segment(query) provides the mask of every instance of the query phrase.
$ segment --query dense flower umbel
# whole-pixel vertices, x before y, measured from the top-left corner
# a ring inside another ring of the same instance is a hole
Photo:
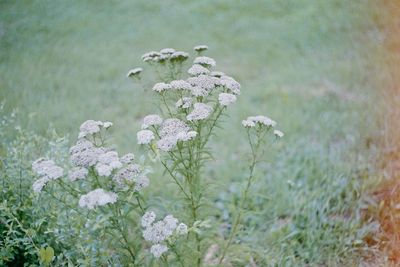
[[[219,104],[223,106],[227,106],[236,102],[236,96],[232,94],[226,93],[220,93],[218,98]]]
[[[196,103],[195,102],[193,111],[189,114],[186,117],[188,121],[194,121],[203,120],[205,119],[212,113],[213,109],[212,107],[206,104],[202,103]]]
[[[84,208],[93,209],[98,206],[103,206],[110,203],[115,203],[117,200],[117,196],[115,193],[111,192],[107,192],[102,189],[96,189],[84,195],[82,195],[79,201],[79,206]]]
[[[262,126],[273,127],[276,125],[276,122],[269,118],[265,116],[261,115],[256,115],[258,116],[251,116],[247,118],[248,119],[242,121],[242,125],[246,127],[253,127],[257,125],[257,124]]]
[[[163,122],[163,120],[159,115],[155,114],[153,114],[145,116],[143,120],[142,129],[146,129],[150,127],[150,126],[154,126],[159,125]]]
[[[144,69],[137,67],[139,68],[135,68],[128,71],[127,76],[128,77],[138,77],[139,75],[143,70]]]
[[[208,46],[206,45],[197,45],[199,46],[195,46],[194,49],[195,51],[200,52],[207,50],[208,50]]]
[[[164,253],[168,251],[168,248],[163,242],[173,235],[185,235],[188,233],[188,229],[187,225],[183,223],[179,223],[178,219],[171,215],[168,215],[162,220],[155,222],[156,214],[152,211],[147,211],[142,217],[141,224],[144,228],[143,232],[143,236],[146,241],[153,243],[152,248],[151,246],[150,251],[154,256],[154,257],[158,258]]]
[[[49,181],[61,178],[63,175],[63,169],[55,164],[53,160],[47,160],[43,158],[41,158],[32,163],[32,170],[41,177],[33,183],[33,190],[36,192],[40,192],[43,188]]]
[[[143,171],[140,165],[134,163],[135,158],[133,153],[129,153],[120,158],[117,152],[103,146],[103,144],[96,144],[96,136],[101,135],[101,131],[112,126],[112,122],[105,122],[89,120],[81,124],[79,138],[76,144],[70,148],[70,160],[73,166],[68,173],[69,182],[73,182],[81,180],[94,179],[99,186],[99,177],[107,177],[109,181],[113,181],[114,185],[112,187],[117,187],[121,190],[127,187],[134,191],[138,192],[149,185],[149,179]],[[51,180],[62,178],[63,174],[63,169],[55,165],[52,160],[46,160],[41,158],[32,163],[32,170],[41,177],[33,183],[33,188],[35,192],[40,192],[45,185]],[[97,189],[85,195],[82,195],[79,203],[81,207],[88,207],[89,209],[109,203],[114,203],[118,196],[113,192],[106,192],[102,189]],[[155,114],[154,117],[148,117],[145,122],[150,125],[157,124],[161,118],[157,118]],[[153,135],[152,131],[144,130],[149,132]]]
[[[215,67],[216,63],[217,62],[213,59],[209,57],[204,56],[200,57],[195,58],[194,62],[192,63],[202,65],[208,67]]]

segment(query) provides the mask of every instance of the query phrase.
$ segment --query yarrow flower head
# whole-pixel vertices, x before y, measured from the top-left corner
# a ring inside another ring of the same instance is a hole
[[[165,49],[161,49],[160,52],[161,54],[172,55],[175,51],[176,53],[175,49],[171,48],[163,48]]]
[[[186,224],[182,223],[181,223],[177,226],[176,231],[176,233],[179,235],[184,235],[188,234],[188,228]]]
[[[104,122],[103,123],[103,128],[107,129],[111,127],[112,125],[113,127],[113,123],[108,121]]]
[[[42,177],[45,177],[50,180],[54,180],[62,177],[63,175],[63,169],[55,164],[53,160],[47,160],[43,158],[40,158],[32,163],[32,170]]]
[[[60,179],[63,175],[63,169],[55,164],[53,160],[47,160],[43,158],[40,158],[32,163],[32,170],[41,177],[35,181],[32,186],[33,190],[37,193],[41,192],[44,186],[51,180]]]
[[[256,125],[255,122],[254,122],[250,120],[243,120],[242,123],[243,126],[247,128],[250,128],[255,126]]]
[[[137,138],[138,144],[149,144],[155,137],[153,132],[149,130],[142,130],[138,132],[137,133]]]
[[[43,190],[44,186],[49,182],[49,179],[47,177],[43,177],[43,178],[38,179],[33,183],[32,187],[34,192],[39,193]]]
[[[215,67],[216,65],[216,61],[212,58],[204,56],[200,56],[202,57],[196,57],[193,63],[196,64],[198,64],[207,67]]]
[[[179,51],[172,53],[170,57],[170,60],[174,62],[174,61],[181,62],[182,62],[188,59],[189,55],[187,52]]]
[[[117,200],[117,196],[115,193],[111,192],[107,192],[100,188],[92,191],[84,195],[82,195],[79,201],[79,206],[83,208],[93,209],[98,206],[103,206],[110,203],[115,203]]]
[[[236,102],[236,96],[232,94],[226,93],[220,93],[218,98],[219,104],[223,106],[227,106],[231,104]]]
[[[156,83],[153,87],[153,91],[155,91],[159,93],[172,89],[172,86],[169,84],[165,84],[167,83],[159,82],[161,83]]]
[[[177,137],[175,136],[166,136],[157,141],[157,145],[158,149],[159,149],[166,152],[170,151],[176,146],[177,142]]]
[[[80,167],[74,167],[73,169],[69,171],[69,180],[71,181],[75,181],[81,179],[85,179],[88,174],[88,170],[86,168]]]
[[[220,71],[212,71],[210,74],[211,76],[220,78],[227,75],[224,74],[226,73],[224,73]]]
[[[98,159],[98,163],[96,164],[95,168],[97,172],[100,176],[110,176],[113,170],[117,169],[122,167],[122,164],[119,160],[118,153],[115,151],[109,151],[99,155]]]
[[[151,246],[150,251],[152,253],[155,258],[160,258],[162,255],[163,254],[168,251],[168,247],[166,245],[160,244],[155,244]]]
[[[187,126],[185,122],[184,122],[179,119],[175,118],[171,118],[164,121],[161,127],[160,133],[159,133],[162,138],[164,137],[171,136],[175,136],[180,132],[186,132],[190,130],[189,126]]]
[[[101,127],[103,126],[103,122],[99,121],[90,120],[86,120],[80,127],[80,132],[78,138],[82,138],[88,136],[86,135],[91,135],[97,133],[101,131]]]
[[[199,87],[204,89],[208,91],[210,91],[220,84],[220,79],[218,78],[206,75],[198,75],[200,76],[191,77],[186,80],[194,87]]]
[[[206,45],[197,45],[199,46],[195,46],[194,49],[196,52],[201,52],[207,50],[208,50],[208,46]]]
[[[150,127],[151,126],[161,125],[163,121],[163,120],[159,115],[155,114],[151,114],[144,117],[142,127],[140,128],[145,129],[146,129]]]
[[[169,151],[173,149],[176,145],[178,141],[182,141],[183,140],[178,140],[178,135],[187,133],[190,129],[186,124],[186,123],[176,118],[172,118],[164,121],[161,128],[159,133],[161,138],[161,139],[157,141],[157,146],[160,150],[165,151]]]
[[[98,158],[103,152],[104,154],[104,148],[100,148],[96,147],[89,141],[85,139],[79,139],[76,144],[70,148],[70,159],[73,165],[79,167],[83,167],[87,168],[93,166],[97,163]]]
[[[193,75],[191,76],[196,76],[204,74],[208,74],[211,72],[208,69],[199,64],[194,64],[193,66],[188,69],[188,74]]]
[[[285,135],[284,134],[282,131],[278,130],[274,130],[273,134],[274,132],[274,134],[277,138],[281,138]]]
[[[229,76],[223,75],[220,79],[220,84],[226,88],[232,93],[236,95],[240,95],[241,91],[240,92],[241,85],[233,78]]]
[[[210,93],[207,90],[201,87],[197,86],[196,86],[192,88],[191,93],[194,97],[205,97]]]
[[[148,187],[150,182],[147,176],[143,175],[142,175],[138,177],[134,180],[135,182],[135,184],[134,191],[138,192],[142,190],[144,188]]]
[[[195,102],[193,111],[189,114],[186,117],[188,121],[196,121],[205,119],[212,113],[213,109],[212,107],[206,104],[202,103],[196,103]]]
[[[184,97],[180,99],[176,102],[175,107],[177,108],[181,108],[186,109],[191,107],[192,103],[192,98],[188,97]]]
[[[140,73],[144,70],[143,69],[139,67],[137,68],[136,68],[129,70],[126,76],[129,77],[133,78],[134,77],[139,77]]]
[[[247,118],[248,119],[242,121],[242,125],[245,127],[253,127],[258,124],[262,126],[273,127],[276,125],[276,122],[271,119],[267,117],[262,115],[257,115],[259,116],[251,116]]]
[[[134,154],[132,153],[128,153],[126,154],[120,158],[120,162],[124,164],[128,164],[133,162],[135,158]]]
[[[157,61],[158,59],[161,55],[161,53],[155,51],[151,51],[149,52],[148,52],[142,55],[142,60],[145,62],[153,61]]]
[[[177,134],[176,139],[178,141],[188,141],[193,139],[197,136],[197,132],[195,131],[191,131],[187,132],[181,132]]]
[[[183,80],[174,80],[173,82],[172,80],[170,84],[174,90],[191,90],[192,86],[187,81]]]
[[[148,211],[142,216],[141,223],[144,228],[143,232],[143,236],[146,241],[153,243],[153,245],[150,249],[150,252],[157,258],[167,251],[168,249],[162,242],[164,241],[174,234],[179,235],[185,235],[188,233],[186,224],[180,223],[173,215],[168,215],[162,220],[155,222],[156,216],[154,212]]]
[[[152,211],[148,211],[142,216],[141,221],[142,228],[143,227],[145,228],[148,227],[154,222],[156,218],[156,214]]]
[[[114,175],[113,179],[116,183],[120,185],[124,185],[126,181],[127,182],[136,182],[138,176],[141,172],[141,167],[139,166],[141,165],[130,163],[124,167],[118,170],[118,172]]]

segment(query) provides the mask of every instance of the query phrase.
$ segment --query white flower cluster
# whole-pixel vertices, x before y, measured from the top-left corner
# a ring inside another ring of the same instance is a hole
[[[173,62],[181,63],[188,59],[189,55],[187,52],[179,51],[175,51],[175,49],[171,48],[165,48],[158,51],[160,52],[152,51],[148,52],[143,55],[142,56],[142,60],[145,62],[152,63],[156,62],[160,63],[163,63],[169,60]]]
[[[159,115],[155,114],[150,114],[152,115],[148,115],[143,118],[143,123],[141,128],[144,129],[146,129],[150,127],[150,126],[154,126],[162,124],[163,120]]]
[[[80,167],[74,167],[73,169],[69,171],[69,177],[70,181],[75,181],[81,179],[85,179],[88,174],[88,170],[86,168]]]
[[[143,70],[143,69],[139,67],[137,68],[136,68],[129,70],[126,76],[129,77],[138,77],[139,75]]]
[[[240,83],[239,83],[233,78],[229,76],[224,75],[220,77],[220,82],[222,86],[223,86],[232,93],[236,95],[240,95],[241,91],[240,92],[241,87]]]
[[[186,109],[191,107],[192,105],[192,98],[188,97],[184,97],[180,99],[176,102],[175,107],[177,108],[181,108]]]
[[[43,158],[40,158],[32,163],[32,169],[40,178],[34,182],[33,186],[33,190],[36,192],[41,192],[43,188],[50,180],[54,180],[62,177],[64,172],[62,168],[58,166],[51,160],[47,160]]]
[[[282,131],[278,130],[274,130],[274,134],[277,138],[281,138],[285,135],[284,134]]]
[[[197,64],[194,64],[193,66],[188,69],[188,73],[193,76],[197,76],[203,74],[209,74],[210,72],[209,70],[201,65]]]
[[[157,146],[160,150],[165,151],[169,151],[173,149],[179,141],[187,141],[191,140],[196,137],[197,133],[195,131],[191,131],[189,126],[184,122],[176,118],[171,118],[173,119],[168,119],[164,121],[159,132],[160,138],[157,142]]]
[[[227,106],[231,104],[236,102],[236,98],[237,99],[235,95],[227,93],[220,93],[218,98],[219,104],[223,106]]]
[[[212,113],[213,109],[212,107],[206,104],[202,103],[195,103],[194,106],[194,108],[192,112],[186,116],[186,119],[189,121],[196,121],[205,119]]]
[[[159,82],[161,83],[156,83],[153,87],[153,91],[160,93],[168,90],[172,89],[172,86],[169,84],[165,84],[167,83]]]
[[[201,52],[207,50],[208,50],[208,46],[206,45],[197,45],[199,46],[195,46],[194,49],[196,52]]]
[[[107,129],[113,125],[111,122],[104,122],[92,120],[86,120],[80,127],[80,132],[78,136],[79,140],[81,138],[87,137],[88,135],[92,135],[100,132],[102,128]]]
[[[100,176],[110,176],[113,170],[117,169],[122,167],[122,164],[119,159],[118,154],[116,151],[109,151],[98,156],[96,167],[95,168],[97,172]]]
[[[79,202],[79,206],[84,208],[93,209],[98,206],[103,206],[110,203],[115,203],[117,200],[117,194],[116,194],[112,192],[107,192],[100,188],[92,191],[86,194],[81,196]]]
[[[140,144],[147,144],[151,143],[151,142],[155,137],[153,132],[149,130],[142,130],[138,132],[137,133],[137,143]]]
[[[73,146],[70,149],[70,160],[73,165],[77,167],[82,167],[87,168],[93,166],[97,163],[98,158],[101,154],[105,152],[105,149],[101,147],[96,147],[93,143],[88,140],[84,139],[78,139],[77,143]]]
[[[178,90],[191,90],[192,87],[187,81],[183,80],[175,80],[171,81],[170,85],[171,85],[173,89]]]
[[[173,97],[179,97],[175,103],[175,107],[178,114],[183,112],[185,121],[182,121],[182,116],[176,116],[180,118],[172,118],[164,120],[158,115],[149,115],[144,118],[141,131],[137,132],[137,138],[138,144],[146,145],[150,144],[156,140],[157,148],[163,151],[170,151],[175,148],[178,143],[192,140],[197,137],[197,132],[191,130],[185,122],[194,122],[207,119],[214,113],[214,108],[207,103],[212,103],[217,100],[220,106],[225,107],[235,103],[240,92],[240,84],[233,78],[219,71],[211,71],[216,65],[215,59],[204,56],[199,56],[194,59],[193,64],[188,71],[190,76],[185,80],[174,80],[168,83],[164,82],[156,83],[153,87],[153,91],[164,94],[168,102]],[[158,52],[153,51],[145,54],[142,58],[146,61],[159,62],[161,58],[171,56],[176,53],[174,49],[168,48],[163,49]],[[208,49],[207,46],[201,45],[194,48],[195,51],[200,52]],[[207,99],[212,97],[218,89],[217,99]]]
[[[160,138],[157,142],[157,146],[160,150],[165,151],[169,151],[175,147],[178,142],[183,141],[187,141],[191,140],[195,138],[197,134],[195,131],[191,131],[189,126],[185,123],[178,119],[174,118],[172,119],[168,119],[162,122],[160,129],[159,127],[158,135]],[[137,132],[138,144],[146,145],[151,143],[155,138],[155,136],[153,132],[149,130],[142,130]],[[177,107],[183,107],[187,105],[186,100],[188,99],[181,100],[182,102],[181,104],[177,103]]]
[[[143,236],[145,240],[151,242],[153,244],[150,250],[154,257],[159,258],[164,253],[168,251],[168,247],[162,243],[164,241],[174,234],[179,235],[185,235],[188,233],[188,229],[187,225],[183,223],[179,223],[178,219],[177,219],[171,215],[168,215],[162,220],[155,222],[156,214],[152,211],[148,211],[143,215],[141,220],[141,224],[144,228],[143,232]]]
[[[242,125],[246,128],[252,128],[258,125],[261,127],[268,127],[268,129],[276,126],[277,123],[273,120],[268,117],[262,115],[258,115],[256,116],[251,116],[247,118],[248,119],[242,121]],[[285,134],[281,131],[279,130],[274,130],[273,133],[276,137],[277,138],[282,138],[284,135]]]
[[[76,144],[70,148],[70,160],[73,166],[69,172],[68,178],[72,182],[83,179],[91,175],[97,175],[101,177],[109,177],[115,186],[119,187],[124,190],[130,190],[139,191],[149,185],[149,180],[145,172],[140,165],[134,163],[134,154],[128,153],[120,158],[117,152],[105,147],[100,147],[95,144],[95,139],[87,139],[88,136],[98,133],[101,129],[110,127],[113,124],[109,122],[97,122],[90,119],[80,126],[81,133],[85,133],[84,137],[79,138]],[[55,165],[52,160],[39,159],[32,163],[32,169],[41,177],[33,185],[34,192],[40,192],[49,180],[57,179],[63,176],[63,169]],[[79,203],[80,207],[86,207],[90,209],[109,203],[114,203],[118,196],[112,192],[106,192],[102,189],[97,189],[81,196]],[[146,118],[147,125],[156,124],[158,119],[155,116]]]
[[[247,118],[248,119],[242,121],[242,125],[245,127],[253,127],[257,125],[257,124],[263,126],[272,127],[276,126],[276,122],[271,119],[268,117],[262,115],[258,115],[256,116],[251,116]]]
[[[120,158],[120,162],[124,164],[128,164],[134,161],[135,157],[133,153],[128,153],[126,154]]]
[[[204,56],[200,56],[202,57],[196,57],[193,63],[194,64],[198,64],[207,67],[215,67],[216,65],[216,61],[212,58]]]

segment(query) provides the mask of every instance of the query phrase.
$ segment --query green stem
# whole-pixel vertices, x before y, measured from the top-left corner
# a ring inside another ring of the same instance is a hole
[[[254,172],[257,161],[257,155],[259,148],[260,147],[262,138],[260,138],[260,133],[259,133],[257,142],[255,146],[255,148],[253,144],[248,130],[248,133],[249,141],[252,153],[252,160],[249,169],[249,175],[245,189],[242,194],[242,197],[239,206],[238,212],[235,219],[229,236],[227,242],[222,251],[222,254],[219,263],[221,265],[226,255],[227,251],[231,244],[233,239],[235,236],[239,226],[244,208],[244,205],[247,199],[249,190],[251,186],[254,176]]]

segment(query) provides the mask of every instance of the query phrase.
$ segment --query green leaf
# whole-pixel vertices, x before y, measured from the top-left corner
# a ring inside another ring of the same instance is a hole
[[[40,257],[41,261],[47,265],[51,263],[53,259],[54,255],[54,251],[52,247],[48,247],[46,248],[41,248],[40,251]]]

